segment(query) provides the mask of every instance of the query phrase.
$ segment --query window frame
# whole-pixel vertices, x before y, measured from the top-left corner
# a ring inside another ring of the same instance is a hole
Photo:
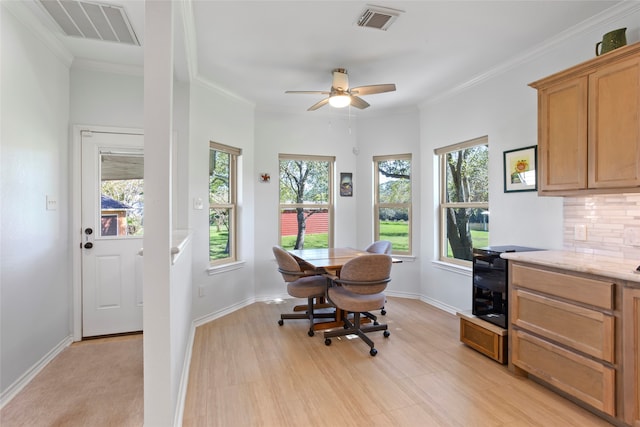
[[[412,183],[413,173],[411,173],[409,180],[410,189],[409,202],[405,203],[381,203],[379,189],[380,189],[379,174],[379,168],[378,164],[383,161],[396,160],[408,160],[413,168],[412,153],[401,154],[377,156],[373,156],[374,196],[373,210],[374,234],[374,241],[380,240],[380,226],[379,215],[380,209],[388,208],[395,209],[406,209],[408,217],[408,251],[398,251],[392,247],[392,254],[403,255],[412,255],[412,213],[413,185]]]
[[[285,209],[299,208],[308,209],[326,208],[328,213],[328,233],[327,240],[328,248],[334,248],[334,220],[335,194],[334,190],[335,174],[335,156],[309,155],[302,155],[286,154],[280,153],[278,156],[278,244],[282,245],[282,211]],[[283,204],[280,198],[280,164],[283,160],[328,162],[329,166],[328,175],[328,200],[326,204],[313,204],[299,203]]]
[[[239,229],[238,224],[237,187],[238,189],[238,164],[239,158],[242,154],[242,150],[238,148],[215,142],[210,140],[209,145],[209,154],[212,151],[217,151],[225,153],[229,155],[229,203],[211,203],[211,195],[209,192],[208,202],[209,208],[207,217],[209,242],[208,246],[209,254],[209,266],[219,266],[233,263],[237,261],[238,245],[238,241],[237,230]],[[225,258],[214,260],[211,259],[211,225],[209,223],[212,211],[216,209],[229,209],[230,212],[229,217],[229,232],[231,236],[229,243],[229,256]],[[209,169],[212,164],[209,163]]]
[[[458,208],[485,209],[488,213],[489,209],[489,201],[483,202],[447,202],[446,198],[447,190],[447,175],[446,154],[464,149],[482,145],[486,145],[489,150],[489,140],[487,135],[480,137],[443,147],[433,150],[438,157],[440,185],[439,186],[439,201],[438,212],[439,216],[438,227],[439,242],[438,249],[438,260],[442,262],[467,267],[472,267],[472,261],[459,259],[447,256],[448,250],[448,246],[446,216],[447,209],[454,208]],[[487,165],[487,181],[489,178],[489,168]]]

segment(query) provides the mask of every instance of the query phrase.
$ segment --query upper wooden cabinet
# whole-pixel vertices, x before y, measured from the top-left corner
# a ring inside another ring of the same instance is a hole
[[[640,191],[640,42],[610,52],[556,74],[529,84],[538,91],[538,186],[540,195],[573,195],[588,192],[603,192]]]

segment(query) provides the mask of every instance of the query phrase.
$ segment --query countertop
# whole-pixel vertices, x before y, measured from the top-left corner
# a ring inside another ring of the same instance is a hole
[[[530,263],[550,267],[560,268],[565,270],[604,276],[627,281],[640,283],[640,273],[635,271],[640,263],[640,260],[633,260],[590,254],[566,251],[536,251],[534,252],[518,252],[502,253],[501,257],[505,259]]]

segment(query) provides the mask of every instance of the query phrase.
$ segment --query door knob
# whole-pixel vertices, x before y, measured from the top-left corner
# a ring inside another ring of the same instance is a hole
[[[91,249],[93,247],[93,243],[92,242],[88,242],[84,244],[84,248],[87,249]]]

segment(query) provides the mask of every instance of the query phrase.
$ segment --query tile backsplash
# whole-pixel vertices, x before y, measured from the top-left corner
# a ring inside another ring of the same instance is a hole
[[[640,193],[627,193],[623,194],[594,195],[578,197],[565,197],[563,207],[563,235],[564,249],[570,251],[595,254],[630,259],[640,259]]]

